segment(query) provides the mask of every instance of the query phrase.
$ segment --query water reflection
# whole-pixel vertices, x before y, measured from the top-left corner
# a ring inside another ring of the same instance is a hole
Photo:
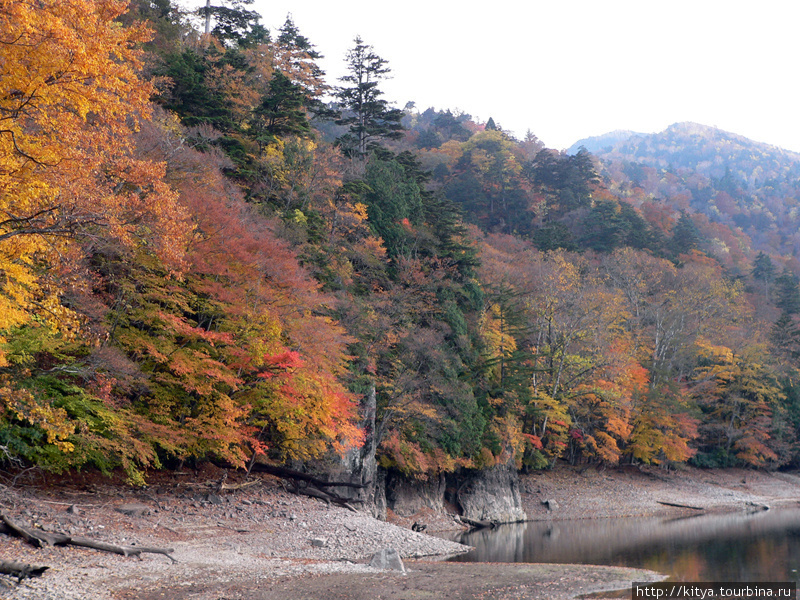
[[[459,541],[477,547],[474,551],[453,559],[461,561],[500,562],[533,562],[599,564],[646,568],[661,572],[683,581],[789,581],[797,579],[800,568],[800,510],[788,509],[763,512],[696,516],[685,518],[630,518],[537,522],[502,526],[494,530],[480,530],[464,534]]]

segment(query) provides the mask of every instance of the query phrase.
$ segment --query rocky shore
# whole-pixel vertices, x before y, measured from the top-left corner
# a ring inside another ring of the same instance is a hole
[[[630,586],[630,581],[658,577],[651,573],[609,568],[561,565],[490,565],[443,563],[440,558],[468,551],[467,547],[429,533],[459,528],[454,515],[417,506],[412,513],[398,506],[388,512],[387,522],[285,491],[279,480],[265,476],[258,484],[234,491],[220,491],[214,487],[220,473],[209,471],[184,475],[159,475],[144,491],[126,488],[87,474],[64,480],[22,482],[0,487],[0,510],[20,525],[79,535],[120,546],[171,549],[176,563],[159,553],[128,557],[77,547],[35,548],[19,539],[0,534],[0,559],[50,566],[43,576],[21,582],[0,575],[0,597],[4,600],[92,600],[161,599],[233,600],[373,598],[569,598],[581,593]],[[698,505],[708,510],[738,510],[754,505],[796,504],[800,498],[800,476],[740,471],[583,470],[562,469],[523,477],[519,483],[523,505],[530,519],[558,519],[680,513],[683,509],[668,504]],[[405,563],[405,573],[369,566],[372,555],[386,548],[396,549]],[[426,534],[410,530],[414,522],[426,525]]]

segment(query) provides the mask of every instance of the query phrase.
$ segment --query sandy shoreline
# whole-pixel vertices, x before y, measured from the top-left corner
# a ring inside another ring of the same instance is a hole
[[[76,547],[35,549],[21,540],[0,535],[0,559],[51,566],[43,577],[19,583],[7,577],[0,577],[0,600],[105,600],[152,599],[241,600],[368,598],[476,598],[565,598],[602,589],[622,589],[635,580],[651,579],[654,574],[599,567],[560,565],[477,565],[436,562],[439,557],[466,551],[466,547],[444,539],[410,531],[412,521],[425,522],[431,531],[455,528],[453,517],[424,511],[409,515],[392,514],[390,524],[284,491],[277,480],[266,478],[260,485],[234,492],[215,493],[203,484],[214,481],[215,472],[190,476],[161,476],[146,490],[132,490],[78,477],[67,485],[18,485],[12,488],[0,486],[0,508],[19,524],[85,536],[120,545],[174,548],[175,564],[160,554],[125,557]],[[568,519],[681,513],[681,509],[664,505],[670,502],[703,507],[708,511],[743,511],[756,505],[796,506],[800,497],[800,477],[796,474],[773,474],[739,470],[711,471],[612,470],[608,471],[561,469],[522,477],[523,502],[530,519]],[[402,554],[408,573],[404,575],[367,566],[370,555],[384,548],[395,548]],[[144,508],[144,514],[128,517],[116,509],[133,503]]]

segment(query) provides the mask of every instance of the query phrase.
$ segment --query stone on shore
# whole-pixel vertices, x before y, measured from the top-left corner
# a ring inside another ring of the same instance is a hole
[[[370,558],[369,566],[372,567],[384,570],[393,570],[406,573],[405,567],[397,550],[391,548],[387,548],[376,553]]]

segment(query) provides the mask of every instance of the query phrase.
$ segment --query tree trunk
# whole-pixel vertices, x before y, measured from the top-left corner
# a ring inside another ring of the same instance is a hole
[[[17,562],[0,560],[0,574],[9,575],[17,578],[19,583],[20,582],[27,578],[41,576],[50,567],[46,566],[40,566]]]

